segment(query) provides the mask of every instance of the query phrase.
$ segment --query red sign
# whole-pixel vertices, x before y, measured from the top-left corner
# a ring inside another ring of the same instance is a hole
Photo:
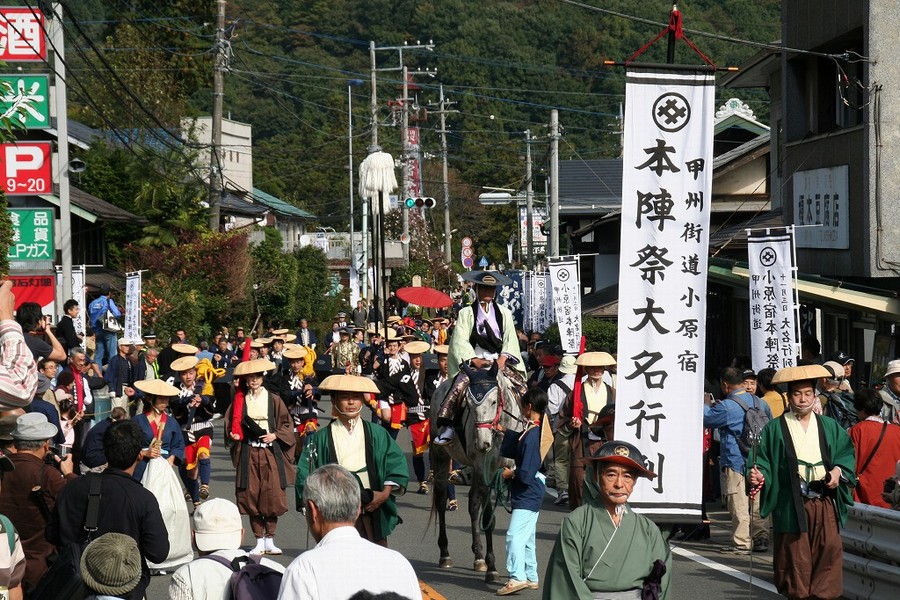
[[[26,8],[1,7],[0,12],[0,60],[8,62],[43,61],[47,59],[47,51],[45,39],[45,22],[43,13]]]
[[[52,147],[50,142],[21,142],[0,144],[0,186],[7,195],[35,195],[52,193],[52,162],[51,157]]]
[[[44,314],[53,314],[53,306],[55,299],[55,283],[53,274],[45,275],[21,276],[12,276],[6,277],[13,283],[12,291],[15,296],[15,310],[24,302],[35,302],[40,305],[43,309]]]

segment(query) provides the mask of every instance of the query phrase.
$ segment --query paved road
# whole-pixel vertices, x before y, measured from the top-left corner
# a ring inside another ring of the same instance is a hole
[[[403,522],[389,539],[389,545],[409,558],[421,579],[446,598],[472,600],[494,598],[500,584],[485,584],[483,575],[472,571],[473,558],[466,501],[467,487],[457,487],[462,510],[448,514],[448,535],[454,568],[439,569],[435,527],[429,523],[431,495],[416,495],[417,484],[410,482],[411,491],[397,501]],[[752,558],[719,554],[718,548],[729,541],[730,522],[727,514],[718,507],[711,507],[712,539],[701,541],[677,542],[674,548],[673,584],[670,600],[725,600],[747,598],[762,600],[779,598],[771,583],[772,562],[770,553],[754,554]],[[276,541],[286,554],[275,559],[286,565],[303,551],[316,543],[309,537],[303,516],[294,511],[294,490],[288,488],[290,512],[280,519]],[[565,511],[554,506],[550,490],[543,506],[537,529],[537,550],[540,572],[544,569]],[[212,496],[234,500],[233,471],[227,454],[221,446],[213,449]],[[502,582],[506,580],[504,538],[510,515],[501,509],[496,512],[498,533],[495,537],[495,551]],[[150,599],[166,598],[169,575],[153,577],[148,593]],[[404,430],[397,441],[409,455],[410,443]],[[245,518],[245,545],[250,548],[254,542]],[[528,591],[516,595],[525,598],[540,598],[540,592]],[[322,408],[331,410],[323,401]],[[753,577],[750,584],[751,565]]]

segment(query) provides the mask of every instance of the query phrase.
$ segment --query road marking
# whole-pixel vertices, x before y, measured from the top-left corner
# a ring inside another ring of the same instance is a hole
[[[681,547],[674,547],[671,552],[689,559],[745,582],[751,582],[750,576],[730,566],[720,563]],[[752,585],[775,594],[779,594],[775,586],[757,577],[752,577]]]
[[[422,596],[423,600],[446,600],[446,598],[442,595],[436,591],[429,585],[423,581],[419,579],[420,590],[421,588]]]

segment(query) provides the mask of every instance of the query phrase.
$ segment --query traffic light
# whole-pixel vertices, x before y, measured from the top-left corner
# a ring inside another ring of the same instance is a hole
[[[417,208],[433,208],[436,203],[434,197],[409,197],[405,199],[405,205],[408,209]]]

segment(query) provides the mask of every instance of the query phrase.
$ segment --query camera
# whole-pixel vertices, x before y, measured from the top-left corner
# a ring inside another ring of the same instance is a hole
[[[889,478],[884,481],[883,486],[883,494],[892,494],[899,484],[895,478]]]

